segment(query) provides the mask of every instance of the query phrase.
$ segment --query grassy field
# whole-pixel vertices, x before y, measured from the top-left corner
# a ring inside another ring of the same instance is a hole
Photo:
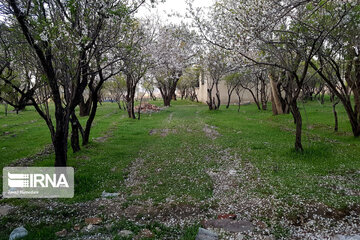
[[[126,229],[138,234],[145,228],[152,230],[155,239],[194,239],[200,222],[203,218],[214,218],[219,213],[236,213],[251,221],[261,221],[265,223],[270,235],[276,238],[294,238],[293,225],[306,227],[306,222],[315,219],[314,214],[328,216],[331,221],[339,221],[350,212],[359,210],[360,196],[360,149],[359,140],[352,137],[345,111],[339,105],[339,133],[333,131],[333,118],[330,102],[322,105],[317,102],[298,104],[302,111],[304,127],[303,143],[305,151],[301,153],[293,151],[295,128],[291,115],[273,116],[271,111],[258,111],[254,105],[242,106],[239,113],[236,106],[211,112],[204,105],[183,101],[175,101],[173,106],[157,113],[143,115],[140,121],[126,118],[126,114],[117,108],[116,104],[106,103],[100,106],[94,124],[91,137],[95,141],[74,155],[70,148],[68,165],[75,167],[75,198],[65,200],[0,200],[0,205],[12,205],[16,211],[0,219],[0,239],[7,239],[13,227],[24,225],[30,232],[28,239],[56,239],[54,233],[65,228],[70,234],[74,225],[79,224],[83,227],[85,217],[95,216],[103,218],[103,224],[95,232],[114,238],[120,230]],[[18,159],[33,156],[50,144],[49,131],[43,121],[31,107],[17,115],[11,112],[6,118],[0,106],[0,166],[4,167]],[[54,155],[37,156],[34,166],[53,166]],[[101,200],[101,194],[104,190],[108,192],[120,192],[120,198]],[[322,226],[319,221],[319,226],[313,228],[314,233],[326,230],[331,233],[328,226]],[[74,233],[86,237],[88,233]],[[247,208],[251,206],[256,206],[251,211]],[[161,101],[152,102],[160,106]],[[325,213],[318,212],[326,207]]]

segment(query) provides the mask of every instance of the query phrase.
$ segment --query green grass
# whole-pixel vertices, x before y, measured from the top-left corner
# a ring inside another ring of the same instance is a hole
[[[338,105],[339,123],[339,132],[334,134],[332,109],[329,101],[322,105],[317,102],[299,103],[303,118],[303,144],[305,151],[301,153],[295,152],[293,148],[295,138],[294,131],[295,127],[291,115],[273,116],[271,111],[258,111],[254,105],[242,106],[239,113],[235,105],[226,110],[223,105],[219,111],[209,111],[206,105],[183,101],[173,101],[171,107],[155,114],[143,114],[140,121],[127,118],[125,112],[118,109],[116,104],[106,103],[99,107],[90,139],[109,134],[107,141],[98,143],[94,141],[74,155],[70,148],[68,165],[75,167],[75,198],[58,200],[68,204],[93,200],[101,196],[102,191],[126,193],[128,197],[126,205],[130,205],[134,201],[144,201],[151,200],[155,205],[162,204],[171,199],[180,204],[190,204],[212,198],[213,184],[211,179],[206,173],[207,169],[222,168],[216,160],[218,149],[229,149],[233,153],[240,155],[243,162],[251,162],[259,171],[266,184],[255,187],[252,191],[262,197],[273,195],[290,205],[296,204],[296,196],[311,202],[320,202],[334,208],[341,209],[360,202],[360,197],[332,188],[338,184],[347,190],[360,192],[360,175],[356,174],[360,169],[360,154],[359,139],[354,138],[344,109]],[[0,106],[0,167],[4,167],[17,159],[33,155],[43,149],[45,145],[50,144],[50,135],[45,123],[31,107],[18,115],[11,113],[6,117],[2,115],[4,109]],[[161,229],[156,235],[157,240],[172,236],[181,236],[185,239],[193,239],[197,231],[198,223],[184,228],[167,228],[156,223],[152,226],[140,226],[126,219],[118,222],[114,230],[129,229],[136,233],[146,227],[154,231]],[[72,226],[59,222],[46,226],[42,224],[23,223],[33,230],[28,239],[53,239],[55,232]],[[142,181],[138,185],[127,187],[125,181],[130,175],[130,166],[137,160],[140,164],[136,177]],[[216,127],[222,136],[214,140],[207,138],[202,129],[205,123]],[[4,202],[20,206],[29,211],[35,207],[30,200],[0,200]],[[35,166],[52,166],[55,156],[51,155],[36,161]],[[279,225],[274,227],[274,234],[279,237],[288,235],[288,231]],[[16,222],[16,218],[2,218],[0,226]],[[6,237],[10,233],[8,228],[0,227],[0,235]],[[163,101],[151,102],[161,107]]]
[[[353,182],[360,182],[359,174],[353,174],[360,169],[360,157],[359,139],[353,137],[344,109],[340,106],[338,107],[339,119],[339,133],[333,133],[333,118],[330,104],[321,105],[316,102],[311,102],[304,105],[300,104],[303,117],[303,144],[305,151],[300,153],[294,151],[295,129],[291,115],[274,116],[268,111],[259,112],[252,106],[244,106],[239,114],[235,112],[236,107],[231,107],[228,111],[224,109],[213,113],[204,112],[203,117],[207,122],[219,127],[223,135],[219,142],[224,147],[229,147],[253,163],[258,167],[269,186],[259,186],[258,190],[269,194],[274,192],[267,192],[266,188],[275,187],[277,197],[287,199],[297,195],[309,200],[320,201],[332,207],[341,208],[352,202],[359,203],[359,196],[351,196],[330,191],[328,187],[322,187],[318,184],[326,184],[325,176],[330,175],[343,176],[352,178]],[[342,183],[351,189],[358,190],[360,185]]]

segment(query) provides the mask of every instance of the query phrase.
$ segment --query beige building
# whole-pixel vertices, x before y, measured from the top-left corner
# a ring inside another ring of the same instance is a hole
[[[205,103],[208,99],[208,95],[207,91],[208,87],[211,83],[210,77],[208,75],[204,75],[204,77],[200,77],[199,83],[199,87],[196,89],[197,95],[199,101]],[[220,81],[218,87],[219,85],[220,100],[222,105],[226,105],[228,100],[227,86],[226,85],[225,81]],[[243,104],[245,103],[254,102],[254,101],[251,95],[248,90],[242,89],[240,94],[241,98],[241,103]],[[230,104],[238,104],[238,97],[235,91],[236,90],[234,90],[231,96]],[[216,97],[216,92],[215,85],[212,92],[212,97]]]

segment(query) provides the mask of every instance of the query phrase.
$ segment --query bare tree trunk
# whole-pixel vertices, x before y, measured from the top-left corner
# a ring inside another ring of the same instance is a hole
[[[79,113],[80,117],[89,116],[91,108],[91,96],[89,96],[89,99],[85,102],[84,98],[85,97],[81,96],[81,100],[79,106],[80,111]]]
[[[241,105],[241,101],[240,90],[238,89],[237,88],[236,93],[238,97],[238,110],[237,110],[239,113]]]
[[[140,99],[140,104],[138,110],[138,120],[140,120],[141,112],[141,105],[143,100],[143,96],[144,98],[145,94],[143,94]]]
[[[252,89],[246,86],[247,85],[240,84],[241,87],[248,91],[251,95],[259,111],[260,109],[261,111],[261,107],[260,106],[258,97],[256,95],[258,95],[258,92],[255,96],[255,94]]]
[[[121,103],[121,101],[117,101],[117,103],[119,110],[122,110]]]
[[[324,99],[325,94],[325,90],[324,88],[321,94],[321,104],[324,104],[325,100]]]
[[[56,131],[54,137],[53,143],[55,154],[55,167],[62,167],[66,166],[67,160],[67,148],[68,138],[69,118],[64,117],[62,118],[57,118],[56,121]]]
[[[163,100],[164,102],[164,106],[170,106],[171,102],[171,97],[167,96],[165,96]]]
[[[278,115],[277,108],[275,104],[274,97],[273,96],[273,92],[272,91],[270,92],[271,96],[272,109],[273,115]]]
[[[303,151],[302,142],[302,119],[301,114],[298,108],[296,100],[293,100],[290,105],[291,109],[291,112],[296,122],[296,133],[295,146],[295,150],[301,152]]]
[[[179,75],[175,77],[174,76],[174,80],[168,84],[165,84],[159,83],[158,89],[159,88],[162,98],[163,98],[164,106],[170,106],[172,98],[177,96],[175,94],[178,81],[179,81],[181,74]]]
[[[128,117],[134,119],[136,119],[135,115],[134,106],[134,100],[131,98],[130,97],[127,101],[127,106],[126,108],[128,113]]]
[[[215,106],[217,110],[218,109],[219,109],[221,104],[220,95],[219,89],[218,86],[218,80],[217,83],[215,85],[216,89],[216,93],[217,103]],[[215,100],[214,103],[215,104]]]
[[[315,99],[320,100],[319,96],[318,98],[319,95],[322,91],[324,87],[324,84],[320,84],[320,86],[317,92],[315,93],[314,98]]]
[[[359,137],[360,135],[360,119],[357,119],[357,113],[353,111],[351,104],[351,101],[345,101],[347,102],[343,102],[344,106],[345,109],[348,115],[350,122],[352,130],[354,137]]]
[[[230,105],[231,98],[232,94],[235,89],[235,87],[231,88],[233,89],[228,89],[228,101],[226,107],[228,109]]]
[[[8,105],[9,104],[5,103],[5,116],[7,116],[8,112]]]
[[[80,148],[79,137],[79,128],[74,111],[70,120],[72,129],[71,136],[71,146],[74,153],[75,153],[81,150]]]
[[[103,73],[100,67],[101,66],[98,66],[99,74],[100,81],[98,83],[95,88],[92,84],[92,81],[89,85],[89,86],[91,93],[91,99],[92,105],[88,120],[87,119],[85,130],[83,134],[83,140],[82,144],[86,146],[89,142],[90,133],[92,125],[92,124],[95,118],[99,100],[100,90],[102,86],[106,79],[104,78]]]
[[[334,115],[335,122],[334,131],[337,132],[338,130],[338,118],[336,109],[336,105],[340,102],[334,102],[332,106]]]
[[[129,86],[128,88],[128,92],[126,98],[127,103],[127,107],[128,117],[134,119],[136,119],[134,108],[135,106],[134,107],[135,101],[134,103],[135,95],[135,87]]]
[[[93,99],[92,108],[88,119],[86,125],[85,129],[84,134],[82,145],[84,146],[88,144],[89,142],[90,133],[93,121],[95,119],[97,108],[97,104],[98,102],[97,97],[94,97]]]
[[[283,110],[280,98],[280,93],[278,91],[276,81],[274,80],[274,76],[271,74],[269,74],[270,83],[272,96],[272,100],[273,104],[272,105],[274,109],[274,106],[276,110],[275,112],[273,108],[273,113],[277,113],[275,115],[283,114]]]
[[[332,108],[334,116],[335,123],[334,130],[336,133],[338,130],[338,115],[336,110],[336,106],[339,102],[339,100],[337,100],[334,93],[331,93],[330,98],[331,103],[332,101]]]
[[[185,96],[186,99],[186,90],[183,90],[179,92],[181,92],[181,100],[183,100]]]
[[[209,108],[209,110],[213,110],[213,106],[212,91],[212,87],[209,89],[207,89],[208,97],[208,101],[206,101],[207,104]]]
[[[153,91],[149,91],[150,97],[153,101],[156,101],[156,97],[153,95]]]
[[[260,93],[262,106],[262,110],[267,110],[267,100],[266,91],[266,87],[265,78],[264,80],[262,76],[260,79],[261,84],[260,91]]]
[[[228,99],[226,107],[228,109],[230,105],[231,98],[231,94],[228,93]]]

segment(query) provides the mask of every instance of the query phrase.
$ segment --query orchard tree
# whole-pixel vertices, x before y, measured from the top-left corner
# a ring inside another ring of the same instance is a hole
[[[241,69],[240,69],[238,77],[238,83],[237,83],[240,87],[249,92],[252,97],[254,102],[259,110],[267,110],[268,92],[267,87],[268,89],[267,84],[266,69],[262,68],[259,66],[251,66],[253,67],[248,67]]]
[[[229,62],[228,52],[225,50],[218,47],[210,47],[204,61],[206,65],[206,70],[209,75],[207,82],[207,100],[206,102],[210,110],[215,110],[219,109],[221,104],[220,97],[219,84],[222,79],[231,71],[232,67]],[[213,90],[215,90],[215,96],[213,96]]]
[[[323,6],[321,10],[316,12],[308,22],[310,28],[321,31],[323,27],[330,27],[336,24],[336,28],[328,34],[326,44],[323,44],[317,54],[317,61],[311,61],[311,66],[320,76],[326,84],[332,94],[336,96],[343,105],[349,119],[353,134],[356,138],[360,136],[360,41],[359,37],[360,25],[360,6],[354,1],[345,2],[339,1],[331,1]],[[309,3],[308,7],[312,10],[317,6]],[[310,35],[305,36],[309,38],[314,37]]]
[[[226,85],[228,98],[226,108],[229,108],[231,100],[231,97],[234,91],[239,85],[240,74],[236,72],[234,73],[229,74],[224,77],[225,85]]]
[[[156,81],[164,102],[164,106],[170,106],[171,101],[176,92],[177,84],[183,74],[183,71],[188,67],[196,63],[196,58],[198,51],[197,44],[197,40],[195,32],[189,30],[187,26],[183,25],[169,25],[165,26],[161,26],[151,48],[153,65],[151,74],[155,76]]]
[[[126,79],[127,87],[126,101],[127,105],[128,117],[135,119],[134,104],[136,89],[140,80],[144,77],[152,63],[150,56],[150,50],[151,44],[153,40],[153,30],[149,21],[141,21],[134,19],[131,24],[130,24],[125,36],[125,40],[119,46],[119,51],[122,56],[122,71]]]
[[[198,65],[194,65],[196,66],[191,66],[185,69],[183,75],[182,75],[178,84],[178,88],[180,92],[181,96],[181,99],[186,98],[184,99],[190,98],[191,101],[195,101],[195,99],[198,103],[198,98],[196,92],[196,88],[200,87],[199,86],[199,83],[202,70],[200,66]]]
[[[115,76],[112,80],[107,82],[104,87],[106,91],[108,91],[112,100],[115,100],[120,110],[122,109],[121,103],[126,100],[125,98],[127,90],[127,86],[125,77],[121,74]],[[124,110],[126,110],[126,107],[124,107]]]
[[[113,63],[114,59],[109,60],[110,51],[114,47],[108,45],[100,51],[98,47],[101,38],[105,38],[110,29],[119,26],[136,9],[145,1],[136,2],[132,5],[125,1],[112,0],[108,1],[35,1],[1,0],[1,11],[2,21],[13,29],[12,34],[24,38],[21,43],[24,47],[29,48],[39,67],[38,71],[42,73],[41,81],[45,82],[49,89],[55,110],[55,125],[50,113],[41,109],[33,96],[14,85],[11,80],[2,78],[5,83],[14,89],[25,98],[29,100],[46,123],[50,131],[52,141],[55,151],[55,166],[66,166],[69,123],[74,113],[75,108],[80,103],[83,92],[94,77],[94,69],[97,74],[98,81],[103,82],[106,78],[104,71],[109,71],[104,69]],[[14,60],[18,57],[13,54]],[[97,91],[98,86],[92,90]]]
[[[154,78],[151,74],[147,74],[149,75],[144,76],[142,85],[146,92],[148,92],[151,100],[156,101],[156,97],[154,93],[155,89],[155,82]]]
[[[285,100],[296,124],[296,131],[295,150],[303,151],[301,140],[302,130],[302,118],[297,103],[305,81],[308,77],[308,71],[313,59],[328,40],[331,33],[339,27],[344,17],[348,15],[348,9],[342,9],[334,21],[313,21],[314,14],[322,13],[324,8],[330,1],[285,1],[255,0],[250,2],[243,0],[224,0],[216,3],[208,18],[201,17],[200,13],[193,9],[190,3],[190,11],[204,39],[216,46],[226,49],[239,58],[250,63],[271,68],[269,76],[271,84],[272,99],[276,101],[276,97],[281,95],[281,91],[277,92],[276,82],[273,72],[277,75],[282,87],[287,96]],[[275,105],[280,108],[275,112],[283,113],[280,107],[281,102],[279,98]],[[355,2],[347,3],[348,7],[353,9]],[[311,9],[308,4],[314,4]],[[326,19],[332,19],[329,15]]]

